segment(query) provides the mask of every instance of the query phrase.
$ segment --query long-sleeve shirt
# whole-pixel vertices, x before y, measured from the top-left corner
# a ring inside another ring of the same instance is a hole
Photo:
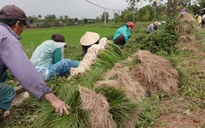
[[[30,59],[34,66],[41,66],[48,67],[52,65],[53,64],[54,64],[63,59],[64,55],[63,53],[64,49],[64,47],[66,43],[58,42],[56,42],[52,40],[48,40],[44,42],[37,47],[31,57],[31,59]]]
[[[151,32],[158,29],[156,25],[153,23],[149,25],[148,26],[146,30],[146,32]]]
[[[122,25],[115,33],[113,39],[114,40],[120,35],[122,34],[124,36],[125,42],[128,42],[131,34],[129,29],[126,25]]]
[[[8,69],[14,76],[17,79],[24,89],[28,91],[28,92],[39,100],[41,99],[43,95],[47,93],[52,92],[50,88],[45,84],[40,75],[37,71],[36,69],[28,58],[20,42],[19,43],[20,37],[20,36],[15,33],[9,26],[5,24],[0,22],[0,76]]]

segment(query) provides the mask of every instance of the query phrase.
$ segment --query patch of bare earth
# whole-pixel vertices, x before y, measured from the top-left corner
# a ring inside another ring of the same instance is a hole
[[[177,94],[179,82],[178,73],[173,67],[171,63],[163,58],[156,56],[151,53],[147,51],[140,50],[131,57],[126,60],[126,61],[118,63],[108,72],[106,74],[103,80],[97,82],[96,86],[106,87],[104,86],[112,86],[118,88],[123,88],[125,91],[127,96],[133,100],[141,103],[141,98],[147,96],[151,96],[160,90],[166,92],[168,95],[168,97],[160,102],[159,106],[161,114],[156,123],[154,127],[157,128],[201,128],[205,121],[205,111],[204,107],[193,108],[196,106],[205,103],[205,101],[199,99],[195,99]],[[205,59],[198,58],[197,56],[204,56],[204,53],[200,52],[201,45],[195,41],[195,36],[190,30],[191,22],[195,27],[199,27],[198,26],[193,17],[189,14],[185,14],[181,21],[183,25],[182,27],[181,35],[177,43],[178,48],[182,50],[184,49],[188,49],[193,51],[191,56],[187,58],[181,58],[181,63],[187,68],[196,68],[201,70],[199,75],[205,78],[204,71],[205,73]],[[130,128],[134,128],[135,119],[138,117],[134,113],[133,120],[128,123]],[[127,63],[131,62],[135,62],[137,58],[140,60],[140,63],[133,66],[129,67]]]
[[[174,95],[165,101],[161,102],[160,106],[161,114],[161,115],[155,127],[158,128],[205,128],[205,111],[204,107],[198,108],[192,108],[192,105],[200,104],[204,105],[205,101],[204,101],[200,99],[193,99],[189,97],[185,97],[177,95]],[[200,44],[195,41],[195,35],[192,33],[187,33],[186,31],[192,22],[193,23],[195,24],[196,20],[189,14],[188,13],[184,15],[184,16],[180,21],[182,22],[184,31],[181,32],[181,35],[178,42],[177,43],[178,48],[183,50],[184,49],[188,49],[193,51],[192,55],[188,58],[184,58],[180,60],[184,63],[186,67],[184,68],[196,68],[200,70],[198,75],[202,75],[204,77],[205,68],[204,63],[205,65],[204,53],[199,49],[201,48]],[[199,28],[196,24],[194,28]],[[193,57],[195,56],[201,56],[203,57]]]

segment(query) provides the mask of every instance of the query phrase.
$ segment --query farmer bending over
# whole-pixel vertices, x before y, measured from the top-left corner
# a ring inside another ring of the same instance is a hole
[[[55,112],[58,112],[61,117],[64,111],[67,115],[69,115],[69,110],[68,112],[69,107],[66,103],[55,96],[52,91],[48,86],[46,86],[42,78],[39,74],[36,69],[28,58],[20,42],[18,41],[21,39],[20,35],[24,30],[25,26],[29,27],[30,29],[30,25],[26,20],[26,16],[24,11],[18,7],[14,5],[5,5],[0,11],[0,119],[2,122],[3,118],[3,114],[6,109],[7,111],[10,106],[12,101],[16,94],[15,90],[10,86],[4,83],[7,79],[7,75],[6,70],[8,69],[14,76],[19,82],[26,91],[27,91],[36,98],[41,101],[41,100],[45,99],[50,102],[51,105],[55,108]]]
[[[153,31],[158,30],[159,30],[158,23],[158,21],[155,21],[155,22],[148,25],[146,31],[148,34]]]
[[[126,25],[122,25],[119,29],[118,28],[114,35],[113,39],[114,43],[118,45],[122,48],[123,48],[126,43],[130,40],[130,36],[131,36],[130,30],[134,28],[134,23],[130,21],[129,23],[128,21]]]
[[[63,36],[59,34],[53,34],[50,40],[48,40],[44,42],[37,47],[32,55],[31,59],[30,59],[33,64],[39,73],[42,77],[44,81],[48,81],[52,78],[56,76],[70,75],[70,68],[73,67],[75,68],[78,67],[79,63],[79,61],[69,59],[65,59],[63,58],[64,54],[63,55],[64,48],[66,45],[64,36]]]

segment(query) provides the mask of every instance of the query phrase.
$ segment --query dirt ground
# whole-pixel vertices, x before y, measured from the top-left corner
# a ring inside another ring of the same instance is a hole
[[[201,109],[196,109],[190,110],[189,104],[197,104],[202,103],[204,106],[204,101],[200,99],[200,102],[190,100],[190,98],[177,95],[176,94],[173,98],[172,96],[170,100],[167,100],[160,104],[161,109],[163,112],[166,111],[162,109],[167,108],[168,105],[169,107],[169,113],[163,113],[162,113],[156,126],[156,128],[205,128],[205,110],[203,106]],[[193,56],[197,56],[198,55],[203,57],[205,54],[199,50],[201,45],[196,43],[195,36],[191,33],[192,34],[188,34],[185,32],[181,34],[181,38],[185,38],[188,37],[192,40],[179,40],[177,43],[178,48],[181,49],[190,49],[194,51],[192,54]],[[202,71],[204,74],[205,68],[204,64],[205,60],[205,59],[198,58],[198,60],[196,57],[191,59],[188,58],[184,60],[188,61],[187,62],[185,66],[189,67],[189,64],[192,64],[193,68],[201,69],[201,73]],[[192,22],[197,21],[189,14],[185,14],[185,15],[181,20],[184,26],[184,29],[188,27],[190,22]],[[203,29],[198,26],[195,26],[196,28],[201,29]]]
[[[155,128],[205,128],[205,101],[204,101],[200,99],[196,99],[194,100],[189,97],[185,96],[182,96],[176,93],[175,94],[171,96],[167,99],[161,102],[160,102],[159,106],[161,111],[161,114],[154,127]],[[133,75],[131,71],[135,71],[139,70],[137,66],[132,69],[128,68],[130,67],[124,66],[127,64],[116,64],[114,68],[109,72],[105,75],[105,80],[96,82],[96,86],[106,86],[110,85],[115,86],[124,85],[123,88],[127,89],[127,96],[131,98],[136,101],[140,101],[141,98],[147,95],[146,92],[147,90],[141,86],[141,84],[134,80],[133,79]],[[188,35],[185,31],[181,36],[181,40],[177,41],[177,45],[179,49],[190,49],[194,51],[193,53],[190,53],[194,56],[198,55],[200,56],[204,56],[205,54],[200,50],[199,49],[201,48],[200,44],[196,43],[195,37],[192,33]],[[190,67],[190,63],[191,63],[193,68],[196,68],[202,70],[199,72],[205,73],[205,58],[203,59],[195,57],[194,59],[192,58],[183,58],[182,61],[186,61],[185,65],[184,66],[188,68]],[[183,18],[180,20],[182,21],[185,28],[190,26],[189,25],[190,21],[195,21],[195,20],[191,15],[187,14],[188,15],[185,14]],[[200,104],[204,106],[204,107],[196,109],[195,108],[191,109],[190,105],[194,104],[192,105]],[[127,58],[129,59],[125,61],[131,61],[132,58]],[[188,36],[191,40],[185,40]],[[116,78],[112,77],[116,75],[117,76]],[[177,91],[175,89],[173,93]],[[195,26],[198,27],[200,26]],[[197,28],[200,29],[202,28]]]
[[[170,96],[170,98],[164,101],[160,102],[159,106],[161,111],[161,114],[154,127],[155,128],[205,128],[205,107],[195,109],[194,107],[192,110],[191,105],[201,104],[205,106],[205,102],[201,99],[197,99],[193,100],[192,98],[184,96],[177,94],[177,90],[175,84],[173,88],[172,86],[172,91],[166,88],[164,89],[165,93],[167,91],[175,95]],[[141,97],[146,96],[147,88],[141,88],[144,86],[140,83],[147,81],[144,79],[139,82],[133,80],[133,75],[138,79],[143,74],[136,74],[136,70],[139,71],[139,67],[135,66],[130,71],[130,68],[121,63],[122,64],[116,64],[113,69],[108,72],[105,76],[105,80],[97,82],[97,86],[109,86],[107,85],[117,86],[124,85],[123,88],[127,90],[127,96],[137,101],[140,101]],[[195,37],[193,33],[187,34],[185,30],[181,32],[180,40],[177,43],[178,48],[182,50],[185,49],[189,49],[195,51],[191,54],[194,56],[198,55],[203,57],[205,54],[199,50],[201,48],[200,44],[196,43]],[[190,63],[193,68],[201,69],[200,73],[201,72],[205,73],[205,58],[203,59],[195,57],[196,58],[183,58],[182,61],[186,61],[185,68],[190,68]],[[196,28],[201,29],[197,24],[195,19],[191,15],[187,13],[181,18],[181,22],[183,25],[184,30],[190,26],[190,22],[194,22]],[[167,74],[161,71],[155,79],[160,78]],[[149,63],[153,64],[155,60],[159,63],[160,58],[154,57],[153,61]],[[151,84],[155,85],[160,82],[158,81],[154,83],[149,83],[145,86],[150,86]],[[174,81],[176,77],[174,76],[173,80],[176,84],[179,81]],[[118,77],[111,80],[111,78],[116,75]],[[157,89],[163,90],[163,88],[157,87]],[[127,58],[129,59],[125,61],[129,61],[133,58]],[[143,69],[147,69],[147,67],[142,67]],[[168,68],[170,69],[173,67],[169,66]],[[135,74],[131,74],[134,70]],[[160,69],[156,70],[151,72],[155,72]],[[185,39],[189,38],[189,40]],[[163,61],[161,64],[165,62]],[[166,66],[170,64],[166,64]],[[173,85],[173,81],[171,84]],[[153,69],[153,67],[150,68]],[[169,82],[164,82],[167,83]]]

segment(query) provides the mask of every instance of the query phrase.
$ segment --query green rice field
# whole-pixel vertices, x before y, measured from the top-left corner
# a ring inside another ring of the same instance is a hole
[[[80,46],[80,39],[85,32],[88,31],[95,32],[99,33],[101,39],[103,37],[112,38],[112,37],[117,29],[118,28],[100,27],[86,27],[83,26],[79,27],[68,27],[54,28],[50,28],[32,29],[25,29],[21,35],[22,39],[20,41],[24,48],[29,58],[30,56],[37,46],[43,42],[44,41],[50,39],[52,34],[54,33],[58,33],[64,35],[67,45],[72,46]]]

